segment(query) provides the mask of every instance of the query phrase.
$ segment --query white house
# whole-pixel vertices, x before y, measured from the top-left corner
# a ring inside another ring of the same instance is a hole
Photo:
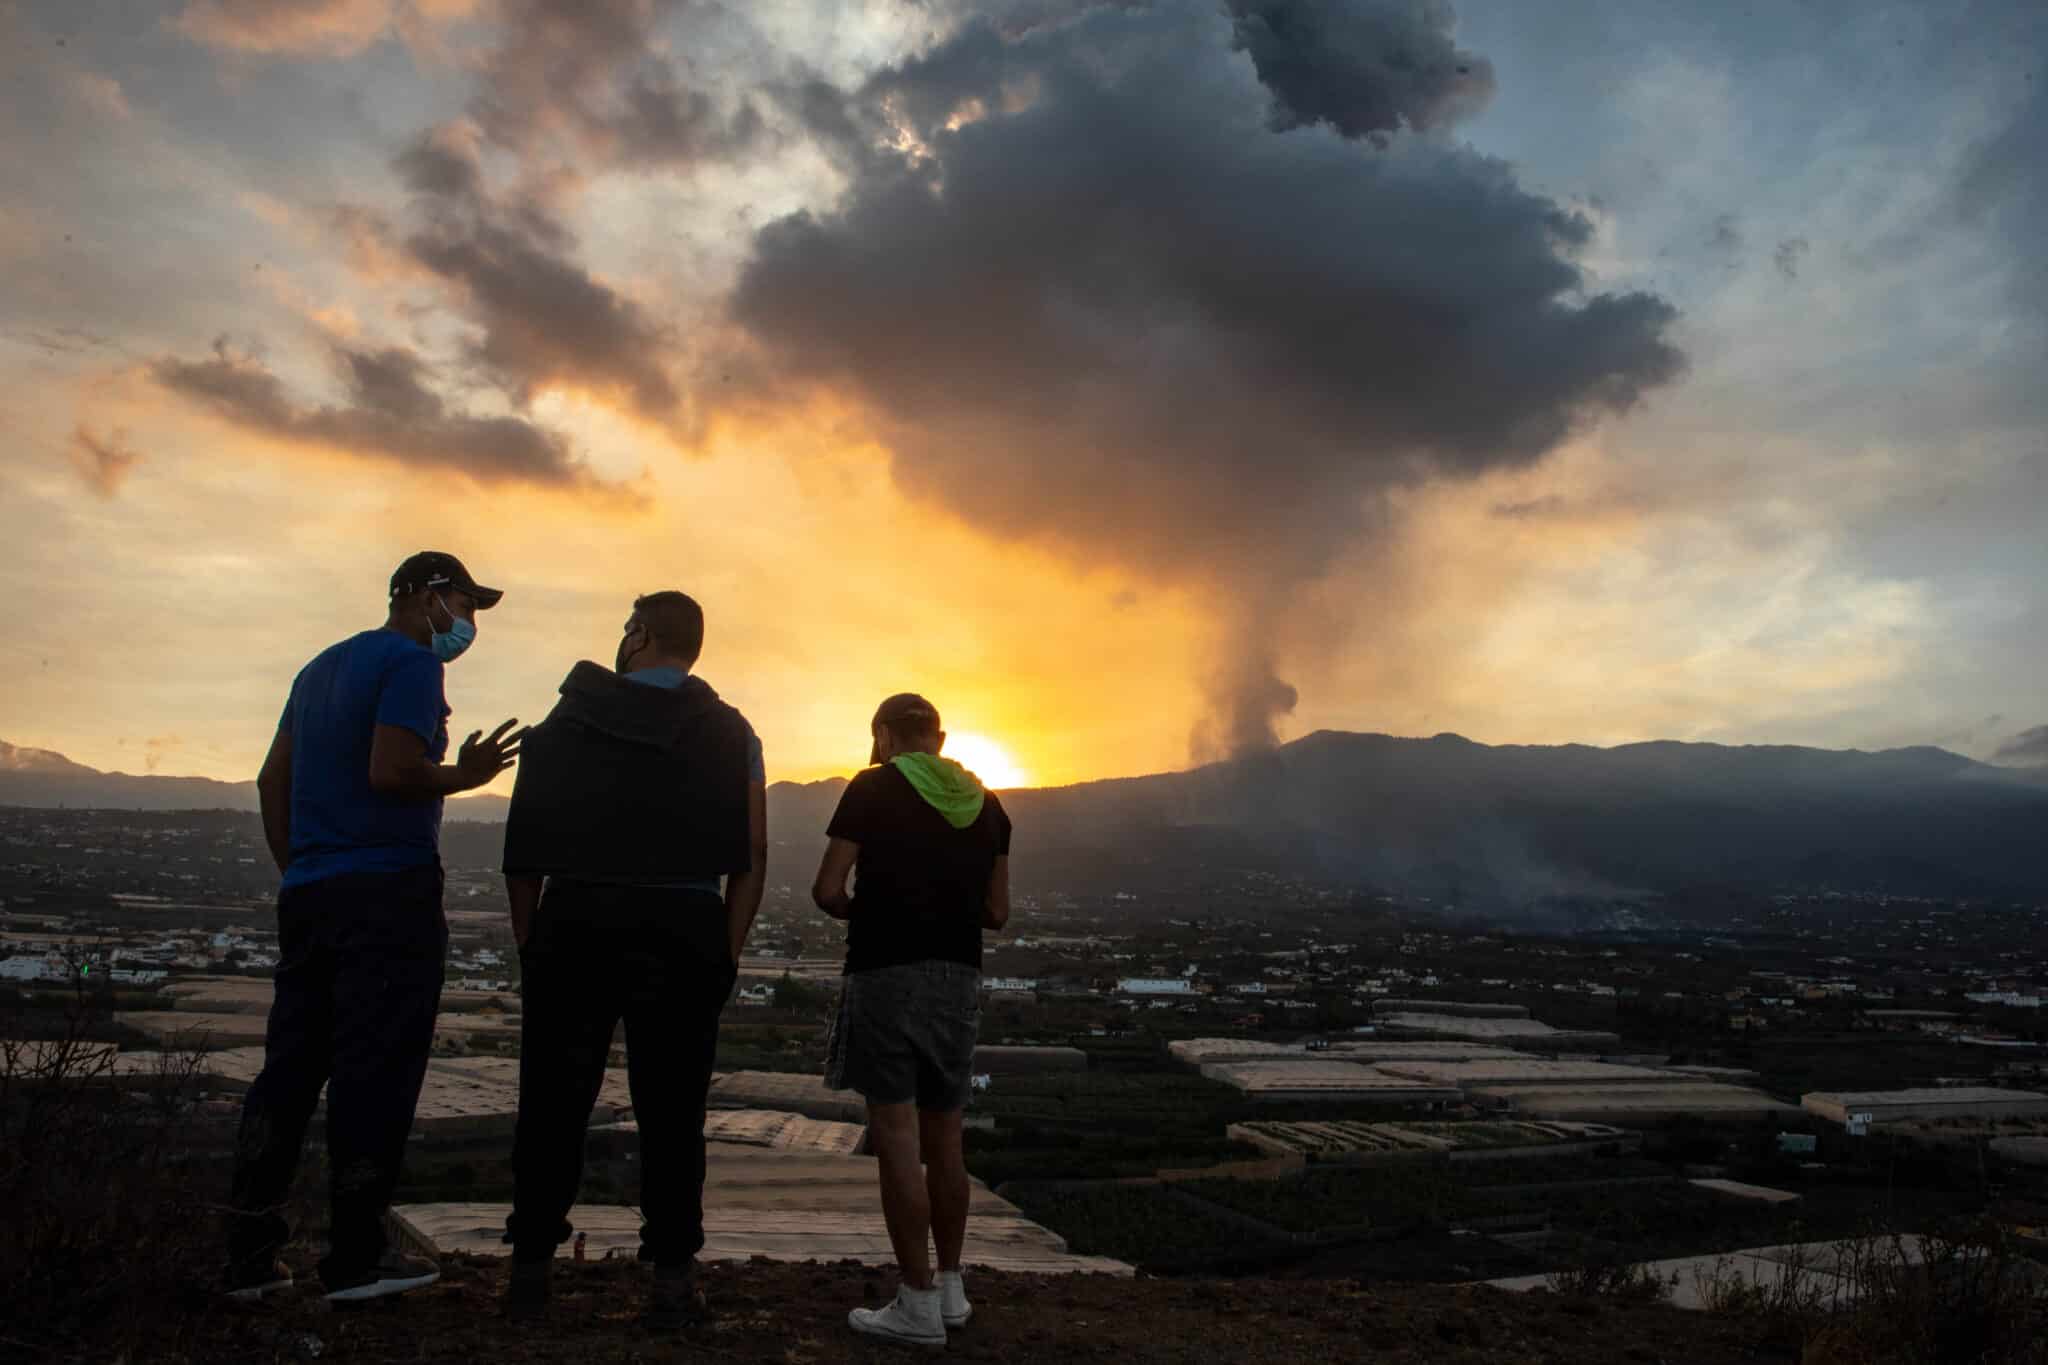
[[[1035,992],[1039,986],[1039,980],[1035,978],[1009,977],[991,977],[982,978],[982,989],[992,992]]]
[[[1194,982],[1185,978],[1122,978],[1117,983],[1117,993],[1131,995],[1186,995],[1195,993]]]

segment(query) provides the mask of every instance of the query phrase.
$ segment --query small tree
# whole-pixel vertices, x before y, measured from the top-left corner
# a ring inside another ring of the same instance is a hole
[[[807,1014],[821,1014],[831,1008],[835,994],[830,989],[797,978],[786,970],[775,985],[773,1003],[776,1008]]]

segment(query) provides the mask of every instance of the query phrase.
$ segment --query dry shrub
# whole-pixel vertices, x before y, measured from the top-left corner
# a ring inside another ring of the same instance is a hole
[[[1612,1261],[1590,1260],[1581,1264],[1554,1272],[1547,1279],[1548,1286],[1554,1293],[1574,1297],[1596,1297],[1643,1303],[1662,1302],[1671,1294],[1676,1282],[1662,1277],[1646,1265]]]
[[[1912,1237],[1889,1231],[1842,1241],[1827,1255],[1811,1249],[1790,1252],[1776,1278],[1758,1277],[1725,1258],[1698,1286],[1707,1310],[1750,1319],[1764,1336],[1798,1347],[1802,1365],[2048,1365],[2048,1279],[2039,1265],[2021,1253],[2007,1229],[1990,1219]]]
[[[92,1036],[105,1031],[106,1007],[79,987],[60,1017],[39,1027],[12,1027],[9,1033],[39,1032],[45,1036],[0,1038],[0,1228],[0,1304],[0,1357],[45,1358],[85,1355],[106,1359],[163,1330],[163,1309],[192,1292],[202,1272],[220,1267],[215,1206],[225,1178],[194,1156],[199,1052],[167,1050],[139,1069],[122,1068],[115,1047]]]

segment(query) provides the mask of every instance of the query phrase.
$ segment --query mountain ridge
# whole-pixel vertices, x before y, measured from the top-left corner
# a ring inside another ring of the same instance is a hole
[[[1324,729],[1264,752],[1180,771],[1002,792],[1016,825],[1014,878],[1020,886],[1078,893],[1114,890],[1193,895],[1286,881],[1409,894],[1482,909],[1558,899],[1635,897],[1708,884],[1762,890],[1841,885],[1947,897],[2048,893],[2048,768],[2005,768],[1928,745],[1871,751],[1653,740],[1629,745],[1486,745],[1448,733],[1421,739]],[[255,810],[254,783],[101,773],[42,750],[24,767],[0,749],[0,805]],[[770,784],[770,818],[779,878],[806,878],[845,778]],[[449,822],[501,821],[507,799],[493,795],[450,802]]]

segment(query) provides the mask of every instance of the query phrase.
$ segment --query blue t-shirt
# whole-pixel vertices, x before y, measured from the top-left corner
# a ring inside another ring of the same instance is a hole
[[[353,872],[398,870],[437,862],[442,801],[401,800],[375,792],[369,785],[370,751],[376,725],[403,727],[424,739],[429,760],[439,764],[446,756],[448,738],[443,665],[432,652],[394,631],[372,629],[331,646],[300,670],[279,725],[291,734],[291,857],[282,881],[287,888]]]

